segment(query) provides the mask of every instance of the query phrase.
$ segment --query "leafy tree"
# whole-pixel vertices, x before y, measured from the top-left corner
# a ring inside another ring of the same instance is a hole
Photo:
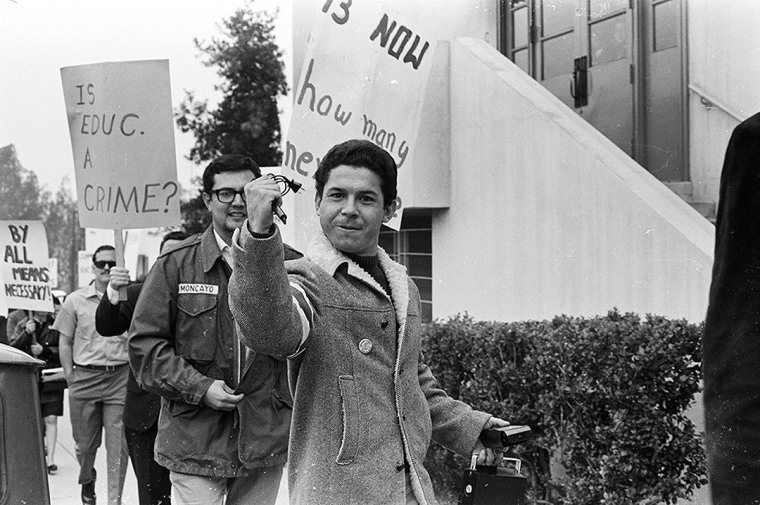
[[[49,193],[40,188],[36,174],[24,168],[19,161],[14,145],[10,144],[0,149],[0,220],[40,220],[45,215],[44,203],[49,197]]]
[[[186,91],[186,97],[175,112],[176,123],[183,133],[192,132],[196,143],[191,149],[188,158],[198,165],[222,154],[241,154],[249,156],[262,166],[280,165],[282,154],[280,148],[281,132],[277,99],[288,92],[281,52],[274,39],[273,28],[274,16],[263,12],[252,12],[252,1],[247,1],[245,6],[223,22],[222,35],[207,43],[195,38],[194,42],[198,50],[206,57],[204,65],[216,68],[222,83],[215,87],[222,92],[223,96],[216,109],[210,109],[207,100],[197,101],[192,91]],[[188,234],[203,231],[211,222],[199,191],[193,198],[181,200],[182,227]],[[200,187],[200,179],[193,181]]]
[[[198,50],[205,55],[204,65],[216,68],[222,83],[215,87],[224,94],[216,109],[210,109],[207,101],[197,101],[192,91],[186,91],[186,97],[175,112],[176,122],[182,132],[192,132],[196,141],[188,157],[197,164],[210,160],[222,154],[243,154],[251,157],[263,166],[279,165],[282,154],[280,148],[281,135],[277,99],[288,92],[281,52],[274,39],[273,28],[274,16],[264,12],[253,12],[251,8],[252,2],[247,1],[245,6],[223,22],[224,26],[221,37],[214,37],[207,43],[195,38],[194,42]]]
[[[48,242],[49,257],[58,259],[58,271],[59,287],[69,292],[77,287],[78,251],[85,243],[84,230],[79,227],[76,202],[64,180],[54,198],[45,189],[40,187],[35,173],[24,168],[18,160],[15,148],[13,144],[0,148],[0,220],[42,220],[45,226]]]
[[[64,179],[58,191],[53,199],[47,201],[44,222],[48,241],[49,257],[58,259],[58,286],[69,293],[78,287],[78,251],[84,248],[85,240],[85,230],[79,226],[77,204],[68,186],[68,179]]]
[[[203,232],[211,223],[211,217],[201,197],[202,189],[195,191],[195,196],[189,199],[183,198],[180,202],[180,209],[182,225],[182,229],[187,233],[191,234]],[[202,186],[200,177],[196,177],[192,181],[195,186]]]

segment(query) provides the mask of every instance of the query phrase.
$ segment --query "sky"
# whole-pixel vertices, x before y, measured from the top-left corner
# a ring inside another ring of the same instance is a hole
[[[213,89],[220,82],[214,68],[206,67],[193,42],[194,37],[206,41],[220,34],[223,20],[245,5],[244,0],[119,0],[0,0],[0,147],[14,143],[19,160],[24,168],[34,172],[45,189],[55,193],[66,177],[71,191],[75,191],[74,165],[60,73],[62,67],[108,62],[161,59],[169,59],[172,105],[176,108],[185,96],[185,90],[193,91],[197,99],[207,99],[214,105],[221,95]],[[289,13],[289,1],[253,0],[251,9],[273,12],[279,7],[280,12],[275,22],[275,34],[278,43],[285,53],[286,75],[291,43]],[[187,189],[193,176],[200,176],[204,167],[198,167],[185,158],[193,144],[192,134],[184,134],[175,128],[178,180]]]

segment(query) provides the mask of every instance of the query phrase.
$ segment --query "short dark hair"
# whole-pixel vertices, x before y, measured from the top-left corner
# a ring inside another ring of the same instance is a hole
[[[93,254],[92,258],[93,264],[96,260],[97,256],[99,252],[104,251],[115,251],[114,247],[110,245],[102,245],[97,248]]]
[[[366,168],[380,176],[384,208],[397,198],[397,175],[398,171],[396,163],[391,155],[384,149],[369,140],[352,139],[333,146],[321,161],[317,170],[314,175],[317,194],[321,198],[324,187],[327,182],[331,170],[341,165],[345,165],[358,168]]]
[[[214,184],[214,176],[224,172],[235,172],[250,171],[254,174],[254,178],[261,178],[261,170],[254,160],[247,156],[235,154],[223,155],[217,158],[208,165],[204,171],[202,178],[203,188],[203,192],[208,194],[212,191]]]
[[[165,234],[162,239],[159,250],[161,252],[165,243],[170,240],[182,241],[190,235],[180,230],[175,231],[171,231]]]

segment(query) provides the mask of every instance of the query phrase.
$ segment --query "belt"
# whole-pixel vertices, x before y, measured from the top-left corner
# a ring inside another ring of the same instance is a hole
[[[119,369],[127,365],[127,363],[125,363],[114,365],[81,365],[75,363],[74,366],[80,368],[88,370],[99,371],[114,371]]]

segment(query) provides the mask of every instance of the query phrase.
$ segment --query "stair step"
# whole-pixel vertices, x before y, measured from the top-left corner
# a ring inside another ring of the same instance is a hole
[[[665,185],[680,197],[687,202],[693,200],[693,183],[688,181],[682,182],[664,182]]]
[[[711,222],[715,225],[716,215],[716,203],[708,201],[695,201],[693,195],[693,183],[688,181],[679,182],[663,182],[667,187]]]
[[[716,202],[700,201],[688,201],[689,205],[714,224],[716,217]]]

